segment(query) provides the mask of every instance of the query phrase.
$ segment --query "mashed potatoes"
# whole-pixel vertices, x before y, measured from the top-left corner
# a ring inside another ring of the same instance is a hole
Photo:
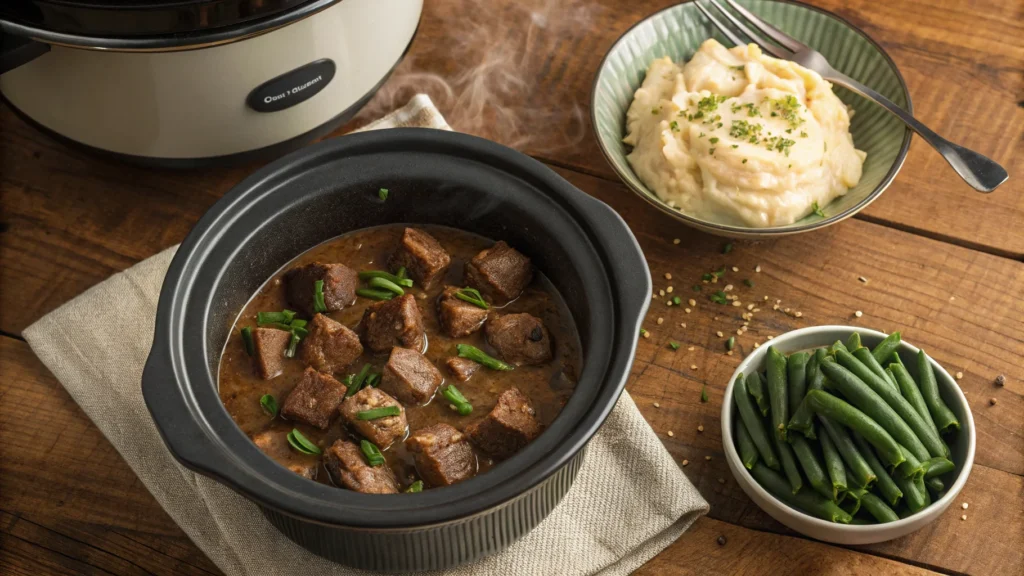
[[[634,147],[628,159],[639,178],[665,202],[687,214],[718,223],[755,227],[789,225],[844,194],[860,180],[865,153],[855,149],[849,129],[850,117],[844,104],[832,92],[831,85],[816,73],[794,63],[765,56],[756,45],[728,49],[709,38],[687,64],[679,66],[666,57],[653,61],[628,111],[625,143]]]

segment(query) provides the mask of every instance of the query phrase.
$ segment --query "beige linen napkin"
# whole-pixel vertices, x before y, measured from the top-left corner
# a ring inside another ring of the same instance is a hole
[[[118,451],[169,515],[224,572],[230,575],[342,575],[362,573],[313,555],[284,537],[262,515],[255,504],[217,482],[181,467],[166,449],[144,404],[139,382],[151,343],[160,287],[176,248],[170,248],[95,286],[27,328],[24,335],[30,346]],[[707,511],[709,507],[663,447],[626,392],[600,431],[594,436],[574,485],[562,502],[542,524],[503,553],[448,572],[453,575],[598,574],[627,574],[657,554]],[[367,127],[422,126],[450,129],[428,97],[420,94],[399,110]],[[98,316],[108,320],[99,324],[90,320]]]

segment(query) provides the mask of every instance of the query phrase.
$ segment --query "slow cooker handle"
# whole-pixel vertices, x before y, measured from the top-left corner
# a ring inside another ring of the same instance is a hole
[[[4,74],[33,60],[50,51],[50,45],[27,38],[17,36],[5,31],[0,26],[0,74]]]

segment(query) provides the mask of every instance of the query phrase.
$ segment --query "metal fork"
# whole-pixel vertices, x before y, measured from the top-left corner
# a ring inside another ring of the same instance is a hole
[[[777,28],[759,18],[733,0],[724,0],[751,25],[781,46],[777,46],[765,40],[715,0],[708,0],[732,24],[766,52],[779,59],[791,61],[814,71],[830,82],[846,88],[876,102],[905,123],[941,154],[964,181],[980,192],[991,192],[1008,179],[1008,174],[1002,166],[985,156],[944,139],[904,110],[881,94],[835,70],[820,53],[784,33]],[[738,46],[747,44],[738,35],[695,0],[694,4],[726,37]]]

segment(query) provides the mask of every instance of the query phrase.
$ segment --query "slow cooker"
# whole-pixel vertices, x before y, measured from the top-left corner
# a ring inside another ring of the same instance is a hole
[[[373,131],[328,139],[273,162],[238,184],[203,216],[178,249],[166,275],[159,299],[153,345],[141,381],[145,402],[170,452],[186,467],[209,476],[248,497],[284,535],[316,554],[354,567],[395,572],[449,568],[503,550],[539,524],[570,490],[585,456],[585,447],[613,409],[629,376],[641,322],[650,303],[651,276],[642,252],[625,221],[611,208],[579,190],[539,162],[504,146],[464,134],[418,128]],[[486,473],[453,485],[411,494],[363,494],[306,480],[268,458],[233,421],[218,396],[217,371],[224,343],[239,311],[268,277],[301,252],[348,231],[390,223],[439,224],[510,242],[527,255],[562,295],[579,331],[583,360],[577,387],[557,418],[535,441]],[[382,186],[391,189],[385,202],[377,194]]]
[[[0,32],[4,44],[0,67],[0,92],[10,107],[29,122],[57,137],[101,151],[152,164],[185,165],[276,156],[323,136],[353,116],[383,82],[403,56],[418,27],[423,0],[25,0],[0,3]]]

